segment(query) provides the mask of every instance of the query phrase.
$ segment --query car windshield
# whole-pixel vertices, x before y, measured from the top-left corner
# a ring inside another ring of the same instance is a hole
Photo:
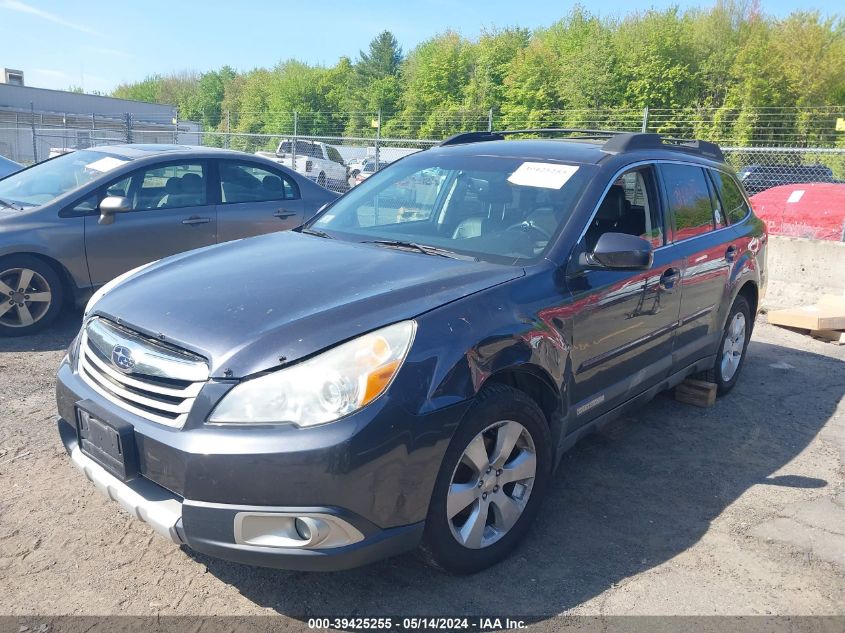
[[[65,154],[39,164],[0,180],[0,200],[22,207],[40,206],[49,202],[57,197],[86,184],[128,161],[128,159],[97,151],[83,150]]]
[[[448,155],[431,152],[422,152],[381,170],[344,196],[305,229],[321,235],[397,248],[407,248],[439,255],[456,254],[493,262],[519,264],[540,258],[567,219],[596,167],[513,157]]]

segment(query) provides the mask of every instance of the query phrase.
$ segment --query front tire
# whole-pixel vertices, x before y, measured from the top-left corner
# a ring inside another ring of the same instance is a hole
[[[550,432],[544,415],[536,403],[523,392],[497,383],[483,389],[450,443],[439,472],[429,509],[421,550],[427,562],[450,573],[467,574],[478,572],[504,559],[523,538],[535,517],[551,477],[552,459]]]
[[[60,313],[64,298],[63,286],[60,277],[51,266],[39,258],[29,255],[11,255],[0,259],[0,336],[21,336],[31,334],[41,330],[50,325]]]
[[[317,180],[317,184],[322,187],[326,188],[326,178],[325,174],[321,172],[318,176]]]

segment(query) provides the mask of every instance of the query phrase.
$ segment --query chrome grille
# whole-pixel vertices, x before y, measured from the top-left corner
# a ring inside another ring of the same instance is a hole
[[[77,370],[84,381],[106,399],[139,416],[167,426],[178,428],[183,426],[197,396],[208,377],[208,365],[200,357],[164,346],[152,340],[100,318],[94,318],[86,325],[81,339]],[[116,357],[122,366],[114,362]]]

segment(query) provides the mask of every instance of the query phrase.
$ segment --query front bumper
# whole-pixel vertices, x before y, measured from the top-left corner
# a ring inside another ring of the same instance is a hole
[[[181,498],[147,479],[139,478],[126,482],[120,481],[81,451],[70,425],[60,419],[59,432],[73,464],[90,480],[99,491],[117,503],[134,517],[148,524],[156,532],[179,545],[185,545],[198,552],[231,561],[252,565],[307,571],[334,571],[356,567],[411,550],[419,543],[424,527],[423,522],[382,530],[358,517],[353,518],[338,508],[279,508],[263,506],[241,506],[193,501]],[[237,514],[257,511],[264,513],[282,512],[290,514],[330,515],[367,532],[360,541],[348,545],[324,549],[311,549],[264,547],[234,542],[233,527]]]
[[[339,422],[311,429],[288,427],[219,428],[201,423],[203,408],[210,410],[225,390],[219,385],[210,385],[208,394],[201,393],[184,429],[176,430],[145,420],[99,397],[65,361],[57,374],[58,425],[61,439],[73,462],[100,491],[173,542],[213,556],[249,564],[300,570],[331,570],[355,567],[414,548],[419,543],[436,475],[451,434],[465,408],[460,405],[421,416],[409,415],[387,397]],[[275,513],[323,515],[353,527],[362,538],[350,544],[311,549],[249,545],[236,538],[236,517],[241,513]],[[140,477],[123,483],[80,450],[75,422],[77,402],[93,401],[107,418],[133,425]]]

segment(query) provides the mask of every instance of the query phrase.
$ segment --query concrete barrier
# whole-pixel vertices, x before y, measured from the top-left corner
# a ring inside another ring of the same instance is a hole
[[[845,242],[839,242],[777,236],[770,236],[767,259],[768,283],[766,296],[762,306],[769,309],[793,307],[804,305],[815,304],[822,294],[845,295]]]

